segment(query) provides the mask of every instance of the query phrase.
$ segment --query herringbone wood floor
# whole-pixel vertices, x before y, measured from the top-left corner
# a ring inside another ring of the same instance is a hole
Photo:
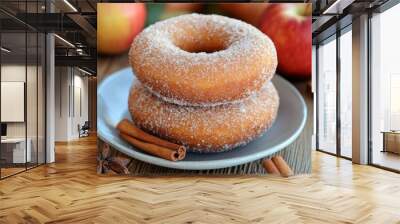
[[[375,168],[366,166],[353,165],[348,161],[317,152],[313,152],[313,171],[311,175],[288,178],[274,177],[191,177],[145,178],[100,176],[96,175],[96,139],[92,137],[80,141],[57,145],[57,163],[43,166],[19,175],[0,181],[0,223],[177,223],[400,223],[400,175]]]

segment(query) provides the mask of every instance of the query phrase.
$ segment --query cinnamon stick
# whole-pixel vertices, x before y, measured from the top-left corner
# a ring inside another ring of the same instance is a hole
[[[118,123],[117,128],[120,132],[130,136],[148,143],[150,143],[167,148],[175,150],[182,151],[182,150],[186,151],[186,149],[184,146],[180,145],[164,140],[153,135],[149,134],[137,127],[130,121],[126,119],[124,119]]]
[[[276,166],[283,177],[288,177],[293,175],[293,172],[289,166],[285,161],[279,154],[278,156],[272,157],[272,160],[275,165]]]
[[[269,174],[280,175],[280,173],[278,169],[275,165],[271,159],[264,159],[263,161],[263,165],[265,169]]]
[[[184,158],[186,153],[186,150],[181,149],[175,150],[170,149],[165,147],[141,141],[133,137],[122,132],[120,132],[120,135],[123,139],[139,149],[144,151],[155,156],[163,158],[167,160],[174,161],[180,160]]]

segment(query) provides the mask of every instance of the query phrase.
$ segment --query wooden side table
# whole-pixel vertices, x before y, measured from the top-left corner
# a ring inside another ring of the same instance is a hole
[[[400,154],[400,131],[384,131],[380,133],[384,134],[383,135],[383,148],[382,152],[390,152],[398,154]]]

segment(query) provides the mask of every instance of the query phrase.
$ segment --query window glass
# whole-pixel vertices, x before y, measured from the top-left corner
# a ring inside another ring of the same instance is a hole
[[[400,52],[400,45],[398,41],[400,38],[400,32],[396,28],[400,19],[400,6],[399,4],[382,13],[374,15],[371,20],[372,37],[371,38],[372,42],[371,57],[372,61],[371,86],[371,111],[372,163],[393,169],[400,170],[400,109],[400,97],[400,66],[398,52]]]
[[[318,149],[332,153],[336,153],[336,39],[332,38],[333,40],[319,46],[318,51],[318,113]]]
[[[341,145],[340,149],[341,151],[341,155],[350,158],[352,157],[352,34],[351,30],[340,36],[340,108],[341,134]]]

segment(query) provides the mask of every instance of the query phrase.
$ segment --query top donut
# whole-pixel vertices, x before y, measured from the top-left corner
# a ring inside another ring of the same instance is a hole
[[[262,88],[265,82],[269,81],[275,72],[277,64],[277,57],[275,48],[271,40],[264,34],[256,28],[244,22],[226,17],[217,15],[187,14],[155,23],[144,30],[134,39],[130,51],[130,62],[134,73],[141,82],[154,93],[165,100],[176,104],[197,106],[222,104],[243,99]]]

